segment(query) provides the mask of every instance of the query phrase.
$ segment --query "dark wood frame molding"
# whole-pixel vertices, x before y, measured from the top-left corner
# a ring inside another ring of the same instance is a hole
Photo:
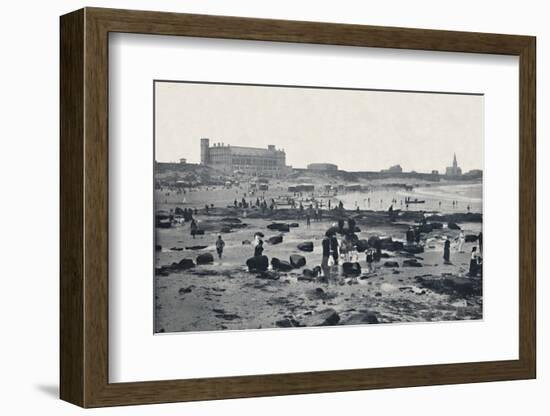
[[[326,392],[536,378],[536,147],[535,140],[536,118],[536,38],[528,36],[507,35],[247,18],[92,8],[85,8],[63,16],[60,20],[60,76],[61,204],[60,227],[60,395],[62,399],[83,407],[92,407]],[[115,32],[355,46],[512,55],[519,56],[520,74],[519,130],[520,178],[519,356],[519,360],[349,370],[125,383],[108,383],[108,35]]]

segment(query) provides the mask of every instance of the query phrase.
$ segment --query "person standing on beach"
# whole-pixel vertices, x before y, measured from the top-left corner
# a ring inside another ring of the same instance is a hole
[[[479,269],[480,263],[481,263],[479,254],[477,251],[475,245],[472,249],[468,276],[473,277],[477,276]]]
[[[345,261],[347,262],[352,261],[351,256],[353,248],[353,244],[351,240],[351,233],[346,233],[342,241],[340,248],[340,254],[343,255]]]
[[[463,247],[465,240],[465,235],[463,230],[461,230],[458,237],[457,238],[457,245],[458,251],[459,253],[463,253]]]
[[[195,219],[192,219],[190,226],[190,231],[193,238],[194,240],[198,229],[197,223],[196,223]]]
[[[349,218],[348,221],[348,228],[350,233],[354,233],[356,228],[356,223],[355,219],[351,218]]]
[[[258,237],[258,241],[254,249],[254,256],[262,256],[262,254],[264,250],[263,245],[263,240],[260,240],[262,239]]]
[[[444,244],[444,253],[443,255],[444,261],[447,264],[451,263],[450,262],[450,242],[448,238],[448,236]]]
[[[327,283],[330,276],[330,270],[328,264],[330,252],[331,244],[331,234],[327,231],[322,241],[322,258],[321,267],[323,274],[324,279]]]
[[[373,261],[374,263],[374,254],[373,249],[369,248],[366,252],[366,253],[367,273],[371,273],[375,271]]]
[[[330,253],[333,259],[335,265],[338,265],[339,253],[339,247],[338,240],[335,234],[334,233],[330,235]]]
[[[408,244],[413,244],[415,241],[415,234],[414,230],[412,226],[410,226],[406,233],[406,240]]]
[[[222,257],[223,252],[225,244],[225,243],[223,240],[221,235],[219,235],[217,240],[216,241],[216,249],[219,259],[223,258]]]

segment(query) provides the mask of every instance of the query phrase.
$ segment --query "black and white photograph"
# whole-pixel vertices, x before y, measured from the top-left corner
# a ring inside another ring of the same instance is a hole
[[[154,332],[159,333],[290,328],[349,325],[418,323],[483,319],[483,209],[484,95],[479,93],[374,90],[351,88],[219,83],[157,79],[154,83],[154,252]]]

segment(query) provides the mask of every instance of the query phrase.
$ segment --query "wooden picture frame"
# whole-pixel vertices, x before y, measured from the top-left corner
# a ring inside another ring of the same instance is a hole
[[[60,95],[61,185],[60,300],[60,394],[62,399],[83,407],[92,407],[329,392],[536,378],[536,191],[535,98],[536,42],[535,37],[523,36],[291,21],[92,8],[86,8],[62,16],[60,20],[60,48],[61,86]],[[108,36],[110,32],[287,42],[509,55],[519,56],[520,183],[519,324],[519,359],[515,360],[298,373],[126,383],[110,383],[108,377],[108,118]]]

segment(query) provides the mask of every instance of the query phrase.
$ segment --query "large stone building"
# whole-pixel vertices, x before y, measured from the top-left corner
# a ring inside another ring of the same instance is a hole
[[[460,167],[458,167],[456,156],[456,154],[454,154],[453,158],[453,162],[452,166],[446,168],[446,176],[460,176],[462,175],[462,171]]]
[[[222,143],[216,143],[211,147],[209,138],[201,138],[201,164],[220,170],[227,174],[242,173],[252,176],[258,176],[281,177],[287,175],[290,169],[286,164],[286,156],[284,150],[277,150],[274,145],[270,145],[266,148],[258,148],[226,145]]]

